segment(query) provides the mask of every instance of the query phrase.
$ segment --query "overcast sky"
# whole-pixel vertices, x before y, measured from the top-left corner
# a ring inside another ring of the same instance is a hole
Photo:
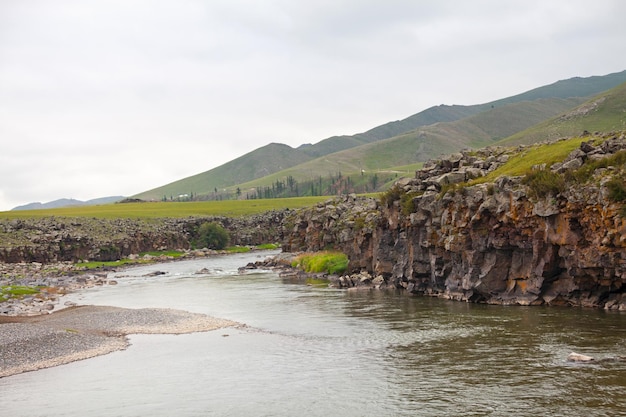
[[[334,135],[359,133],[388,121],[401,119],[434,105],[484,103],[574,76],[604,75],[626,69],[626,2],[622,0],[471,0],[376,0],[258,0],[252,1],[134,0],[0,0],[0,212],[30,202],[72,198],[84,200],[111,195],[132,195],[210,169],[274,141],[295,147]]]

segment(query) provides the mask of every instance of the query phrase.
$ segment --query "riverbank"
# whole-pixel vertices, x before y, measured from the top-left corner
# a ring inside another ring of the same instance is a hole
[[[128,334],[178,334],[209,331],[226,327],[239,326],[237,322],[179,310],[165,309],[129,309],[101,306],[80,306],[67,308],[51,314],[28,317],[0,317],[0,378],[25,372],[56,366],[105,354],[129,347]]]
[[[118,281],[108,278],[110,274],[139,265],[163,263],[208,257],[228,254],[233,252],[206,249],[187,250],[177,257],[165,255],[154,256],[148,255],[132,255],[128,258],[129,262],[114,267],[108,266],[95,269],[86,269],[82,263],[66,262],[53,262],[49,263],[29,262],[10,263],[0,262],[0,316],[33,316],[50,313],[74,305],[70,302],[61,303],[63,295],[95,286],[116,285]],[[10,294],[11,288],[22,287],[34,289],[33,293],[15,297],[3,298],[3,290]],[[250,248],[251,252],[264,249]]]

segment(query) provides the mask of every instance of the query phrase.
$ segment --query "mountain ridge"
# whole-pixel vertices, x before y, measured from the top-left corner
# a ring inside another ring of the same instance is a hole
[[[114,203],[123,200],[125,196],[111,196],[109,197],[102,197],[85,201],[74,199],[63,198],[51,201],[45,203],[37,202],[30,203],[12,208],[11,211],[28,210],[34,210],[56,208],[73,206],[94,205]]]
[[[267,174],[272,175],[278,172],[277,168],[282,165],[282,169],[289,169],[302,163],[306,164],[318,158],[377,142],[414,131],[419,128],[436,124],[454,122],[487,111],[491,111],[517,103],[547,99],[569,99],[583,95],[587,98],[626,81],[626,71],[600,76],[578,77],[562,80],[509,97],[496,100],[486,103],[468,106],[458,105],[445,105],[433,106],[404,119],[386,123],[364,132],[349,136],[334,136],[313,144],[304,144],[294,148],[283,144],[282,157],[279,165],[274,158],[265,160],[264,151],[265,146],[252,151],[241,157],[230,161],[218,167],[135,195],[134,197],[149,200],[159,200],[165,197],[191,192],[197,195],[209,196],[217,190],[222,190],[255,181],[262,177],[254,176],[249,170],[247,179],[244,175],[237,176],[237,181],[233,180],[232,171],[245,172],[240,166],[249,164],[256,159],[255,163],[259,170],[264,169]],[[475,141],[475,145],[483,145],[495,141],[483,139]],[[458,151],[458,148],[448,146],[443,152]],[[328,175],[332,170],[327,169],[316,175]],[[420,146],[433,148],[433,144],[424,142]],[[548,114],[544,120],[556,115]],[[462,148],[467,144],[458,143]],[[582,100],[571,105],[580,104]]]

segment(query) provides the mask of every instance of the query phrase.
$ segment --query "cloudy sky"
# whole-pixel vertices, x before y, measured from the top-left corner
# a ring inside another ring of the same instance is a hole
[[[211,169],[273,141],[295,146],[335,135],[358,133],[389,121],[401,119],[437,104],[480,104],[574,76],[604,75],[626,69],[626,2],[619,0],[471,0],[330,0],[142,0],[0,0],[0,211],[31,202],[65,198],[88,199],[112,195],[131,195]]]

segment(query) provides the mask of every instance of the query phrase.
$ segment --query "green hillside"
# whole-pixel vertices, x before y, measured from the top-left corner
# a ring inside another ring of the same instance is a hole
[[[339,173],[347,175],[358,175],[363,170],[367,173],[372,172],[391,171],[390,167],[417,163],[445,154],[456,152],[464,148],[486,146],[510,135],[565,111],[581,103],[585,99],[543,99],[531,102],[523,102],[504,105],[455,122],[445,123],[437,123],[394,137],[327,155],[275,173],[270,176],[237,185],[243,191],[272,183],[290,176],[298,181],[305,181],[314,179],[321,175],[325,177]]]
[[[294,165],[298,165],[311,159],[311,157],[298,150],[283,144],[272,143],[253,151],[225,164],[208,171],[135,195],[134,198],[146,200],[160,200],[164,198],[173,199],[182,194],[204,195],[214,193],[216,189],[221,190],[248,181],[253,178],[261,178]]]
[[[452,105],[435,106],[402,120],[387,123],[357,135],[331,137],[314,144],[305,144],[295,149],[286,145],[272,143],[218,167],[133,196],[145,200],[159,200],[187,194],[203,198],[230,198],[236,189],[239,197],[241,191],[260,186],[267,186],[290,177],[298,181],[306,181],[343,173],[356,174],[375,171],[389,171],[389,167],[416,163],[442,154],[455,152],[464,148],[489,145],[567,111],[583,102],[583,97],[592,96],[626,81],[626,71],[604,76],[564,80],[514,96],[483,104],[470,106]],[[597,130],[592,123],[587,122],[586,130]]]
[[[606,132],[626,129],[626,83],[619,86],[597,96],[575,108],[523,131],[517,133],[500,142],[502,145],[524,144],[536,143],[536,142],[578,135],[585,131],[593,132],[597,131]]]
[[[517,95],[478,105],[443,105],[435,106],[401,120],[389,122],[364,132],[350,136],[337,136],[325,139],[315,144],[300,145],[299,149],[314,157],[319,157],[360,145],[396,136],[416,129],[420,127],[442,122],[450,122],[463,119],[500,106],[527,101],[532,101],[549,98],[561,98],[561,99],[590,97],[626,82],[626,71],[603,76],[579,77],[558,81],[549,85],[539,87]]]

